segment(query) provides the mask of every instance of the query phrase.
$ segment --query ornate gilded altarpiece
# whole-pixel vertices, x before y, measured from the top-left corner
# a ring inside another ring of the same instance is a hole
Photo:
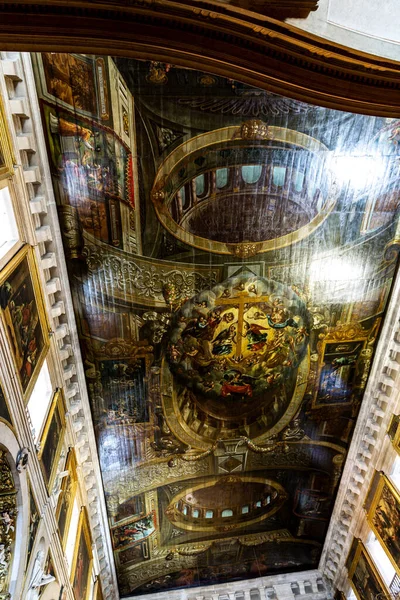
[[[10,596],[8,592],[11,575],[12,563],[14,558],[15,532],[17,512],[17,492],[10,464],[10,457],[6,449],[0,446],[0,512],[1,516],[0,525],[0,600],[7,600]]]
[[[52,53],[34,56],[41,108],[95,428],[121,596],[315,568],[319,560],[347,452],[367,380],[398,260],[399,228],[399,121],[334,111],[259,90],[223,77],[159,62]]]

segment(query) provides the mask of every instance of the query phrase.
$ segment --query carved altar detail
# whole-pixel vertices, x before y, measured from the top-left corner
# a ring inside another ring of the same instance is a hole
[[[13,478],[9,464],[7,459],[5,450],[0,449],[0,548],[0,600],[7,600],[11,597],[7,591],[9,584],[9,580],[13,555],[13,550],[15,538],[15,523],[17,511],[16,504],[16,492]]]

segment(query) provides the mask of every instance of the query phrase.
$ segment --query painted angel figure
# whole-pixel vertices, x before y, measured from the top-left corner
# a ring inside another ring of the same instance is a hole
[[[0,573],[1,571],[1,570],[5,570],[8,568],[7,553],[6,548],[4,544],[0,544]]]
[[[14,519],[11,518],[10,514],[6,511],[5,510],[2,514],[1,520],[3,521],[5,529],[5,533],[8,534],[10,530],[14,532]]]
[[[37,553],[33,567],[31,576],[27,595],[25,600],[38,600],[39,596],[42,587],[47,585],[52,582],[56,579],[53,575],[49,574],[45,574],[42,565],[45,555],[43,549]]]

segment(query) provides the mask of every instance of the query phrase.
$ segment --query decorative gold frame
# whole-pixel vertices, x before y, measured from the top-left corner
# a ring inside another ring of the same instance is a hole
[[[372,530],[376,536],[389,559],[393,565],[397,573],[400,575],[400,564],[396,563],[396,561],[380,535],[374,523],[374,516],[382,495],[383,488],[386,486],[389,490],[399,505],[400,505],[400,494],[390,480],[382,473],[381,473],[371,504],[370,508],[367,514],[367,520]]]
[[[27,257],[29,273],[32,282],[34,297],[36,303],[39,320],[44,343],[43,348],[38,358],[32,375],[24,392],[21,380],[19,376],[18,377],[25,401],[27,402],[34,386],[47,353],[50,344],[49,339],[49,327],[45,310],[43,298],[33,250],[30,246],[25,245],[6,266],[0,274],[0,286],[4,284],[25,259]],[[10,342],[10,350],[13,356],[14,363],[18,373],[18,368],[14,354],[11,349],[12,345],[12,341],[7,330],[7,335]],[[5,324],[4,312],[0,307],[0,316]]]
[[[93,599],[96,600],[103,600],[103,596],[101,587],[100,580],[101,579],[97,578],[94,585],[95,587],[93,595]]]
[[[67,458],[65,469],[68,471],[68,475],[62,479],[61,492],[58,502],[55,515],[57,523],[58,524],[66,488],[69,480],[71,480],[71,498],[68,507],[66,517],[65,526],[63,534],[59,531],[62,546],[65,551],[71,519],[77,488],[78,481],[77,474],[77,462],[74,448],[70,448]]]
[[[47,488],[50,493],[54,483],[57,471],[58,464],[60,457],[63,444],[66,427],[65,411],[65,407],[62,390],[58,388],[54,393],[53,398],[40,441],[40,450],[38,454],[38,460],[39,460],[44,478],[47,484]],[[53,418],[55,414],[57,414],[61,424],[61,433],[57,445],[52,465],[49,479],[47,481],[47,476],[42,461],[42,456],[45,448],[48,435]]]
[[[4,108],[1,96],[0,97],[0,180],[5,179],[11,177],[14,173],[13,167],[14,163],[14,160],[10,138],[8,128],[6,121]],[[2,163],[1,158],[4,158]]]
[[[87,584],[87,592],[85,598],[76,598],[76,600],[89,600],[90,592],[90,581],[92,573],[93,558],[92,547],[89,524],[86,508],[82,506],[78,524],[75,546],[72,563],[70,580],[71,586],[73,586],[76,570],[79,546],[82,532],[83,531],[87,551],[89,559],[88,577]]]
[[[342,333],[333,331],[327,335],[320,344],[320,349],[318,363],[317,365],[316,378],[318,385],[313,395],[312,404],[312,409],[317,409],[329,407],[331,408],[339,406],[340,407],[347,407],[352,405],[352,402],[340,402],[328,404],[318,403],[318,394],[320,390],[320,381],[322,372],[325,365],[324,360],[326,346],[329,344],[342,344],[358,342],[362,344],[362,349],[364,349],[368,338],[368,331],[365,332],[365,335],[357,335],[352,338],[348,331]],[[358,361],[361,354],[361,349],[359,354]]]
[[[390,596],[388,590],[367,551],[365,547],[359,539],[353,561],[350,567],[348,577],[353,591],[358,600],[364,600],[364,598],[360,597],[354,585],[353,586],[352,578],[357,567],[360,556],[363,555],[372,573],[385,594],[387,594],[387,599],[389,600]]]
[[[393,414],[388,428],[386,433],[388,434],[392,444],[397,452],[400,454],[400,415]]]

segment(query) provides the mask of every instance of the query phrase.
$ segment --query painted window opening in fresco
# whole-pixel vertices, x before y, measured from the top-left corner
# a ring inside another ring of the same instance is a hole
[[[258,90],[223,77],[152,61],[47,53],[34,55],[37,85],[98,448],[121,597],[317,568],[345,461],[363,396],[398,262],[400,188],[398,178],[397,121],[334,111]],[[162,559],[174,548],[172,561]]]
[[[205,181],[205,176],[206,175],[202,174],[198,176],[197,176],[195,180],[195,190],[197,197],[198,197],[202,196],[205,192],[205,186],[206,188]]]
[[[227,168],[219,168],[221,169],[216,169],[215,173],[216,175],[216,186],[218,189],[222,189],[228,185],[229,169]]]
[[[286,167],[273,166],[273,184],[277,187],[283,187],[285,183],[286,171]]]
[[[262,165],[244,165],[241,170],[243,181],[248,184],[254,184],[258,182],[260,178],[263,169]]]
[[[0,182],[0,261],[13,248],[18,241],[19,235],[12,199],[9,187],[6,181]]]
[[[294,174],[294,188],[296,192],[300,193],[302,190],[305,177],[305,173],[300,171],[296,171]]]
[[[47,414],[49,410],[53,392],[47,361],[45,360],[40,370],[38,377],[27,405],[32,426],[35,442],[37,443],[41,437]]]

